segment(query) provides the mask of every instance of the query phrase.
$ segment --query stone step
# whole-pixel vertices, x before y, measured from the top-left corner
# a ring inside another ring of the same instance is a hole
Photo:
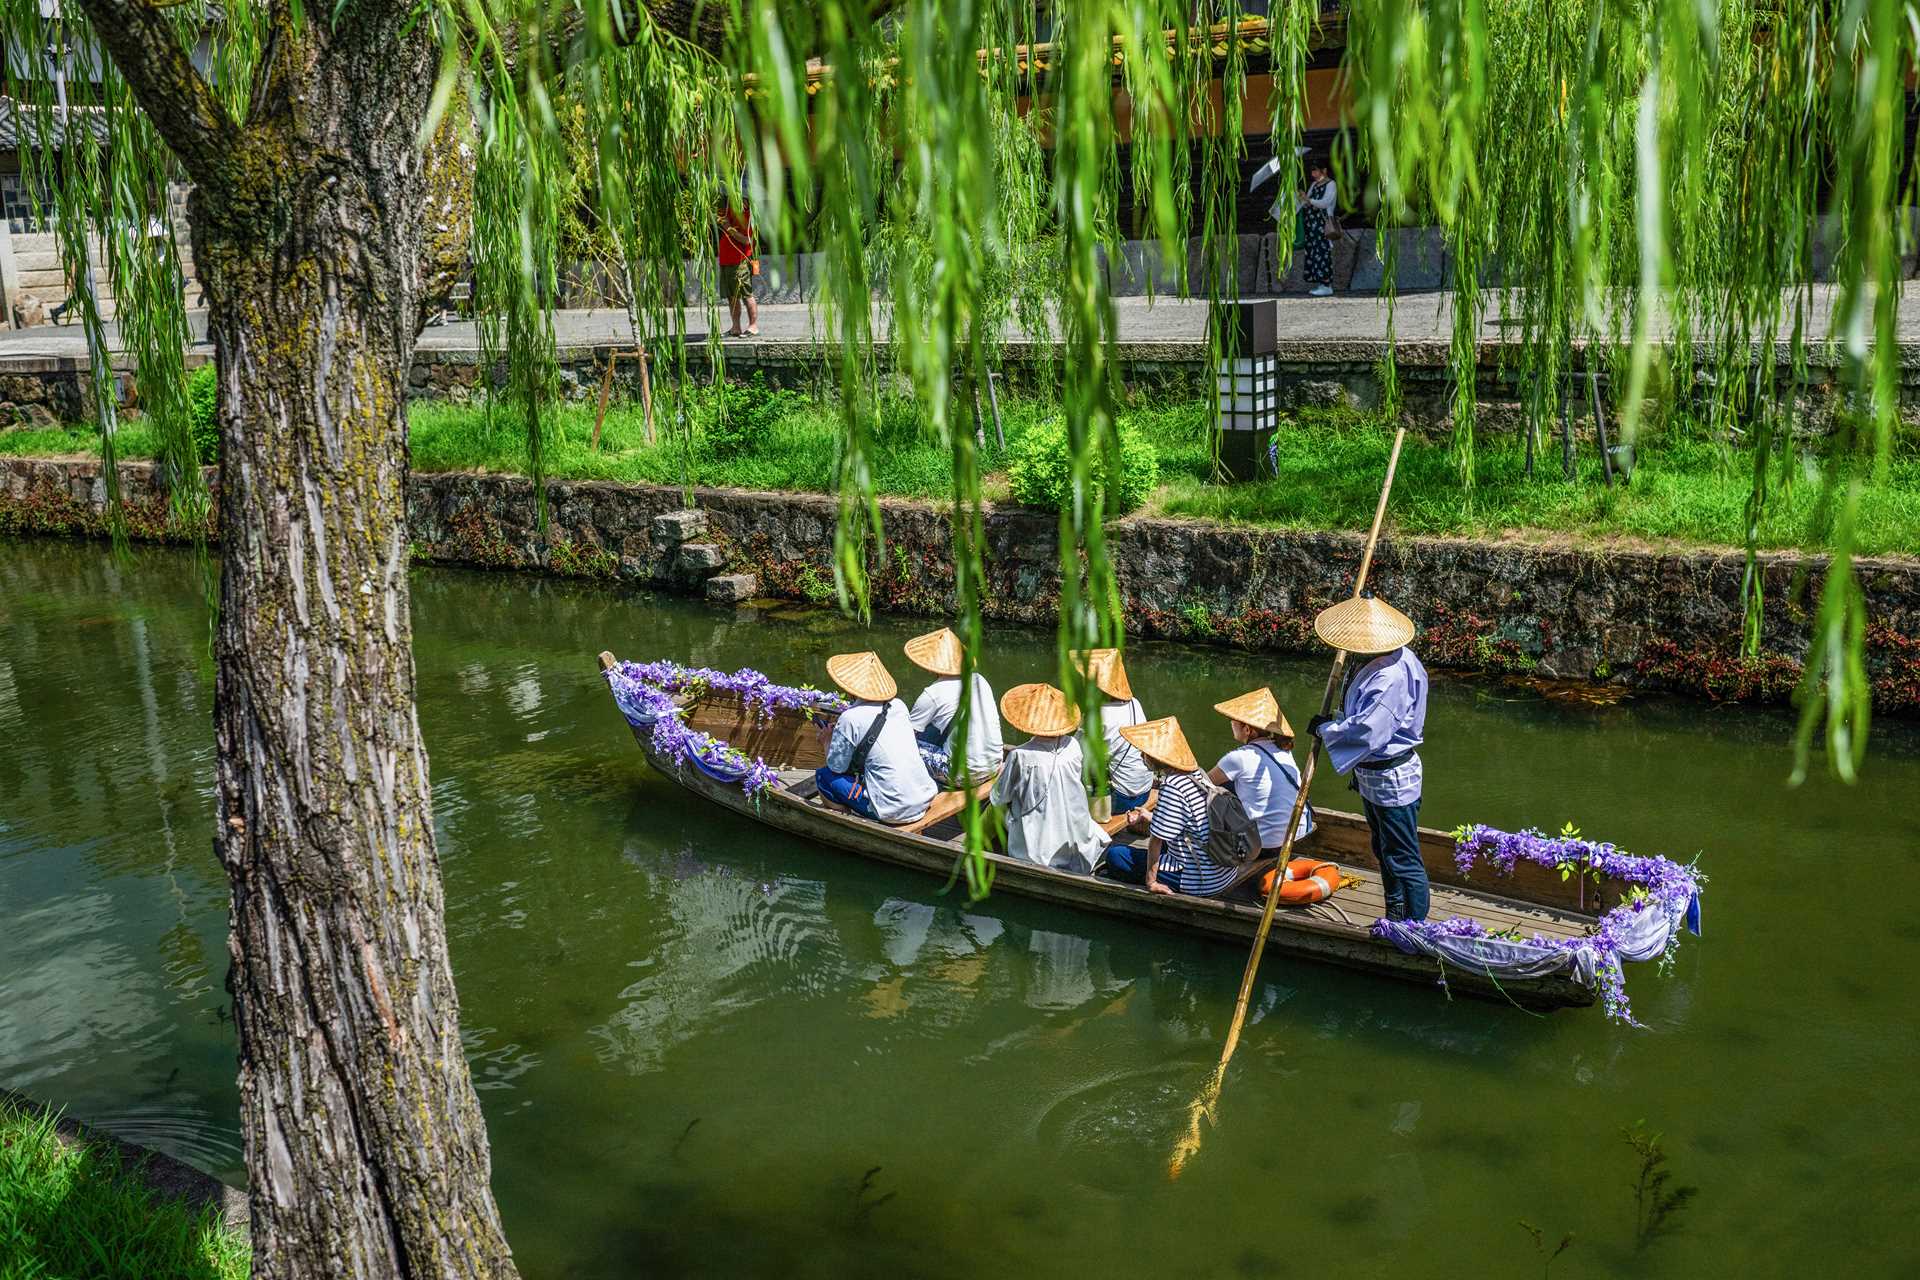
[[[675,569],[682,574],[691,577],[706,577],[724,566],[726,561],[725,552],[718,545],[707,543],[684,543],[679,547],[675,560]]]
[[[751,573],[722,574],[708,579],[705,585],[706,596],[709,601],[726,604],[740,604],[759,596],[760,590],[758,576]]]
[[[666,552],[705,535],[708,527],[706,513],[698,510],[684,509],[662,514],[654,517],[651,523],[651,537],[656,548]]]

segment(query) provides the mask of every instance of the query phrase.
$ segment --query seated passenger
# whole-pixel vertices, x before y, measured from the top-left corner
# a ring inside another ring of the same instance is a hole
[[[1174,716],[1120,729],[1123,736],[1143,753],[1159,781],[1157,801],[1152,811],[1146,848],[1116,845],[1107,849],[1106,864],[1113,878],[1142,884],[1153,893],[1216,896],[1232,886],[1241,869],[1217,863],[1209,853],[1208,784]]]
[[[1109,840],[1090,814],[1083,779],[1083,759],[1078,741],[1070,735],[1079,723],[1078,711],[1067,704],[1064,694],[1053,686],[1037,683],[1015,687],[1002,700],[1001,710],[1009,724],[1032,737],[1007,753],[990,801],[1004,809],[1009,854],[1050,868],[1089,874]]]
[[[1270,689],[1263,687],[1214,707],[1229,719],[1231,731],[1239,746],[1224,756],[1208,775],[1217,786],[1233,788],[1250,818],[1258,825],[1264,854],[1276,857],[1285,841],[1286,826],[1299,793],[1301,774],[1291,752],[1295,736]],[[1294,838],[1298,843],[1314,830],[1310,805],[1303,813]]]
[[[1147,722],[1141,704],[1134,698],[1119,649],[1096,649],[1076,654],[1076,659],[1106,699],[1101,709],[1101,725],[1108,753],[1108,791],[1113,815],[1136,812],[1135,826],[1146,826],[1143,810],[1153,786],[1153,774],[1137,749],[1120,734],[1122,728]],[[1089,754],[1083,742],[1083,754]]]
[[[903,648],[910,661],[939,677],[916,698],[910,718],[924,762],[937,783],[956,788],[964,785],[969,777],[976,782],[988,780],[999,770],[1004,749],[1000,720],[991,686],[980,672],[974,672],[965,757],[962,762],[965,778],[949,776],[962,689],[963,646],[957,635],[947,628],[909,639]]]
[[[921,759],[905,705],[896,697],[897,686],[876,653],[837,654],[826,663],[829,676],[855,702],[838,716],[828,745],[826,766],[816,772],[815,779],[820,795],[860,815],[891,824],[906,824],[923,816],[938,790]]]

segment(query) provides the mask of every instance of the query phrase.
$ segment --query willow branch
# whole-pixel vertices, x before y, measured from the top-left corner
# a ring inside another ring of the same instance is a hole
[[[164,11],[139,0],[76,0],[91,22],[93,36],[106,49],[140,106],[196,184],[217,185],[240,145],[240,132],[194,64]]]

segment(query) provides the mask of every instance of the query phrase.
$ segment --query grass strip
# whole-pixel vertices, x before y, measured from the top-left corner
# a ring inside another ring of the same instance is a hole
[[[156,1196],[111,1145],[62,1137],[53,1118],[22,1107],[0,1095],[0,1280],[37,1280],[81,1276],[106,1280],[244,1280],[250,1268],[247,1242],[223,1227],[216,1210]]]
[[[1645,432],[1631,482],[1606,487],[1592,442],[1581,444],[1575,476],[1563,477],[1557,443],[1543,443],[1534,477],[1524,475],[1524,441],[1516,434],[1481,433],[1474,489],[1461,487],[1445,436],[1408,438],[1390,519],[1397,534],[1742,547],[1751,483],[1751,458],[1682,428]],[[841,426],[835,406],[794,392],[735,386],[722,398],[708,387],[689,394],[685,421],[671,421],[662,402],[650,445],[639,406],[616,402],[607,413],[598,450],[590,446],[595,406],[587,402],[556,407],[546,453],[549,476],[640,484],[695,484],[775,491],[834,493]],[[1143,513],[1265,528],[1359,530],[1369,521],[1391,434],[1377,417],[1340,409],[1302,409],[1279,431],[1276,478],[1242,485],[1212,484],[1202,401],[1124,409],[1120,420],[1143,433],[1159,451],[1161,483]],[[525,434],[517,416],[503,407],[490,416],[481,405],[420,400],[410,408],[412,461],[416,471],[524,472]],[[877,435],[876,484],[882,495],[938,499],[951,496],[951,451],[927,437],[909,403],[895,400],[883,407]],[[1920,453],[1908,439],[1863,499],[1858,550],[1865,554],[1912,554],[1920,545]],[[1824,541],[1816,465],[1824,441],[1810,440],[1789,470],[1797,477],[1770,505],[1757,537],[1761,547],[1790,548]],[[0,456],[98,456],[97,442],[87,427],[0,431]],[[1009,441],[1058,410],[1049,402],[1021,397],[1004,403]],[[982,458],[988,500],[1009,497],[1000,449],[989,430]],[[120,457],[151,457],[157,442],[134,421],[119,436]]]

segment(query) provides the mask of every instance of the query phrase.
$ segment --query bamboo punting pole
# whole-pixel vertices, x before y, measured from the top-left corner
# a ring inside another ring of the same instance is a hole
[[[1189,1130],[1176,1144],[1167,1169],[1170,1180],[1179,1177],[1189,1159],[1201,1149],[1201,1119],[1211,1120],[1241,1034],[1260,963],[1275,914],[1283,874],[1276,874],[1265,901],[1263,914],[1243,974],[1233,1014],[1218,1064],[1207,1084],[1190,1105]],[[1354,586],[1354,597],[1359,597],[1365,590],[1404,439],[1405,426],[1396,431],[1381,491]],[[1295,835],[1306,806],[1319,754],[1319,740],[1309,733],[1308,756],[1275,870],[1283,870],[1291,853]],[[1339,690],[1348,654],[1343,650],[1336,651],[1324,693],[1321,714],[1330,714]]]

